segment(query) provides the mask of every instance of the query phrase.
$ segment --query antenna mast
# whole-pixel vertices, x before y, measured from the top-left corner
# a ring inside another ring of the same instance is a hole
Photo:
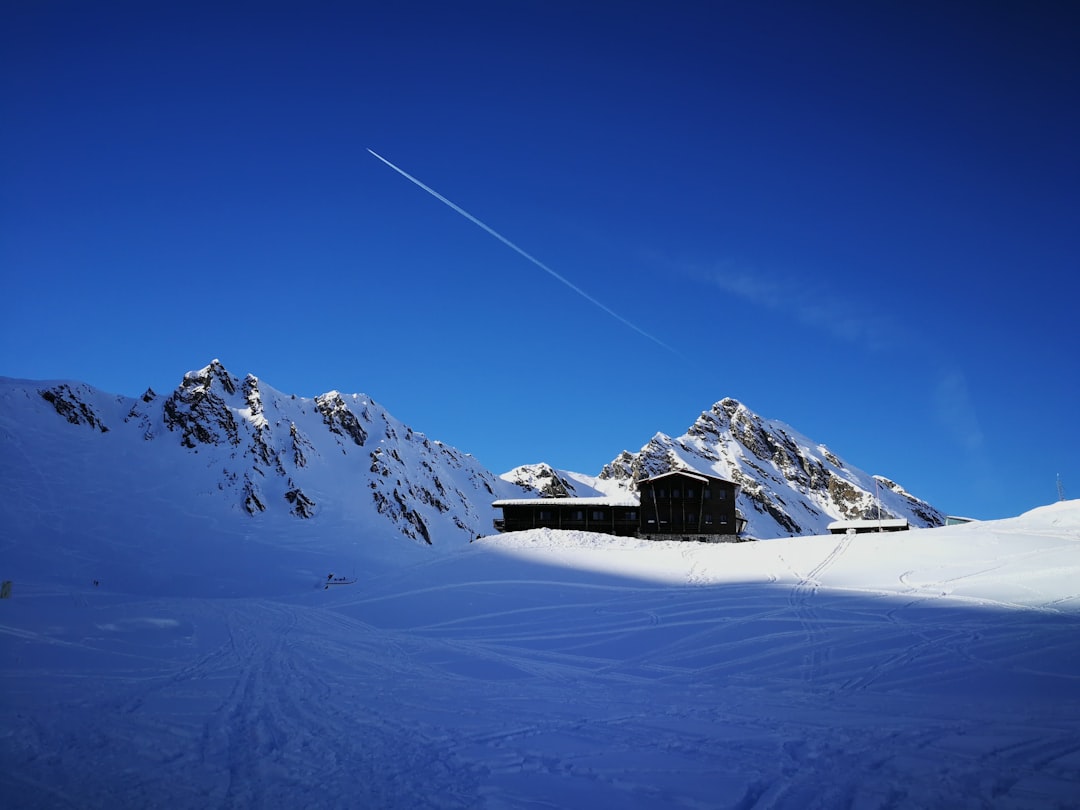
[[[1059,501],[1066,501],[1064,489],[1061,479],[1060,472],[1057,476],[1057,488]]]

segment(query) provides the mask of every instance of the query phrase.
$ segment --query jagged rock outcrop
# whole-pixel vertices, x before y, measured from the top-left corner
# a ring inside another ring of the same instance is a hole
[[[301,518],[311,518],[315,513],[315,503],[296,486],[292,485],[286,492],[284,496],[287,502],[292,505],[291,513],[294,515]],[[288,483],[292,484],[291,479]]]
[[[214,360],[210,365],[199,371],[187,373],[181,384],[164,403],[164,425],[168,430],[180,433],[182,445],[194,449],[198,444],[215,445],[228,444],[234,446],[240,444],[238,426],[231,409],[225,399],[226,395],[235,395],[238,383],[224,368],[218,360]]]
[[[503,480],[513,484],[521,489],[523,493],[533,496],[552,498],[574,497],[580,495],[574,483],[569,477],[562,475],[547,464],[542,463],[519,466],[501,476]]]
[[[349,409],[340,393],[333,391],[315,398],[315,405],[330,431],[338,436],[350,438],[355,445],[362,447],[367,439],[367,434],[360,421],[353,412]],[[365,421],[372,422],[371,417],[365,408],[362,415]]]
[[[46,388],[39,391],[41,398],[52,405],[58,414],[64,417],[69,423],[77,425],[87,425],[105,434],[110,429],[105,425],[101,418],[87,402],[68,384],[59,384],[50,388]]]

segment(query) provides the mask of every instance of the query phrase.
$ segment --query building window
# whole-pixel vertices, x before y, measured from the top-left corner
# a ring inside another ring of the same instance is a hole
[[[710,499],[711,497],[711,491],[708,487],[703,490],[703,498],[706,499]]]
[[[672,492],[672,497],[675,498],[679,498],[680,496],[680,491],[678,488],[674,488]]]
[[[573,510],[570,519],[574,521],[584,521],[584,510]]]
[[[695,492],[693,488],[688,488],[686,493],[686,497],[689,498],[694,498],[695,496]]]
[[[667,493],[665,488],[659,488],[657,491],[657,497],[662,499],[667,497]]]
[[[727,525],[728,521],[728,519],[727,515],[721,515],[720,517],[720,521],[721,525]]]
[[[624,513],[623,518],[625,520],[632,521],[636,521],[638,518],[638,513],[633,510],[629,510]]]
[[[549,521],[554,519],[554,512],[551,510],[540,509],[538,513],[538,519],[542,521]]]
[[[713,518],[711,514],[706,513],[703,517],[704,519],[703,523],[710,526],[713,522]]]
[[[591,513],[591,520],[596,521],[601,521],[605,519],[605,513],[601,510],[593,510]]]
[[[686,524],[693,524],[697,523],[697,513],[689,513],[686,517]]]
[[[721,499],[725,499],[726,495],[726,491],[721,489],[722,490],[718,490],[717,498]]]

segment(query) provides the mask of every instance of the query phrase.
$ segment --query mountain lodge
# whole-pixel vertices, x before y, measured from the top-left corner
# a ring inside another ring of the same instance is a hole
[[[675,470],[638,481],[638,498],[541,498],[496,500],[492,505],[503,510],[503,518],[495,520],[494,525],[500,533],[536,528],[570,529],[665,540],[680,539],[713,542],[737,542],[746,522],[736,512],[737,484],[722,478],[688,470]]]

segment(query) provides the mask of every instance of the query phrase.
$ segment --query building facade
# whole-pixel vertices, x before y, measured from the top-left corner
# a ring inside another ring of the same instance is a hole
[[[536,528],[568,529],[599,532],[617,535],[632,536],[638,533],[640,509],[636,501],[623,501],[601,498],[567,498],[518,499],[497,501],[492,505],[502,509],[503,519],[495,521],[495,528],[502,532],[519,531]]]
[[[645,535],[738,535],[742,528],[738,523],[736,508],[737,485],[727,480],[698,473],[678,470],[641,480],[638,486],[642,523],[640,532]]]

